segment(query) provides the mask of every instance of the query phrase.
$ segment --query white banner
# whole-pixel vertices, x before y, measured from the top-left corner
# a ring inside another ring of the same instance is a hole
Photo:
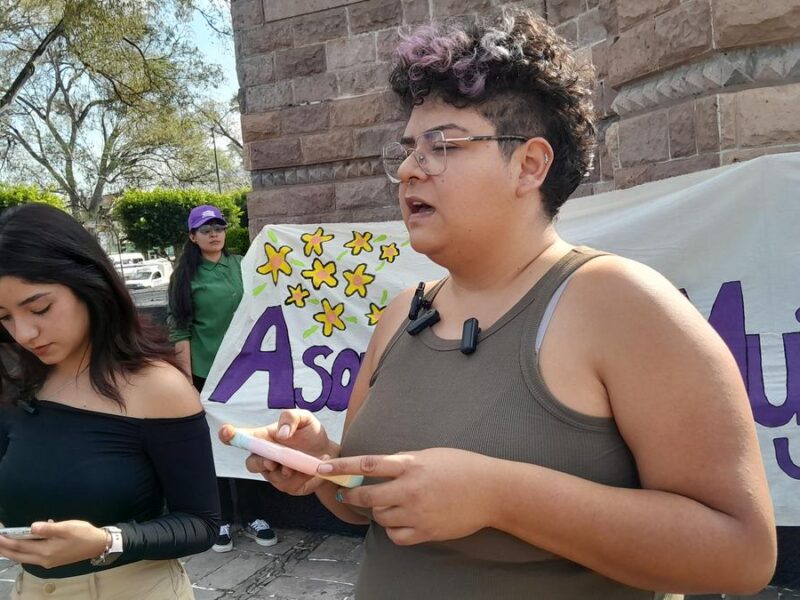
[[[667,276],[699,308],[731,348],[747,387],[779,524],[800,526],[800,359],[800,154],[781,154],[601,195],[571,200],[565,205],[558,223],[559,232],[568,241],[609,251],[646,263]],[[334,438],[340,435],[350,388],[379,311],[400,289],[442,276],[442,270],[411,250],[402,222],[383,223],[268,226],[257,237],[242,264],[246,292],[208,379],[203,398],[213,432],[223,422],[258,425],[274,421],[282,408],[299,406],[316,412]],[[245,477],[242,452],[215,443],[215,461],[220,475]]]

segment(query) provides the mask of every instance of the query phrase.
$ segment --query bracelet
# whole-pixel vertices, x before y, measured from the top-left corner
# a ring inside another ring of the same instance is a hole
[[[106,536],[106,546],[100,554],[91,560],[93,565],[97,560],[97,564],[101,565],[106,562],[106,558],[108,558],[108,553],[111,548],[111,544],[113,543],[113,539],[109,530],[103,527],[103,531],[105,532]]]
[[[92,566],[102,566],[110,564],[122,554],[123,548],[122,532],[119,528],[109,526],[101,528],[106,532],[106,545],[102,553],[89,561]]]

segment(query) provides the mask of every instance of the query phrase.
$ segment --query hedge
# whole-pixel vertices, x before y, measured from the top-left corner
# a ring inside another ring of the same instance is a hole
[[[228,194],[219,194],[201,190],[179,190],[158,189],[151,191],[129,190],[116,200],[113,210],[114,217],[121,225],[129,241],[141,251],[147,251],[154,247],[164,252],[170,245],[177,249],[182,247],[187,238],[187,219],[192,208],[199,205],[210,204],[218,206],[230,225],[229,248],[237,253],[245,253],[249,244],[249,238],[246,231],[243,239],[239,230],[242,211],[239,205],[241,198],[246,192],[239,191]],[[232,242],[236,242],[236,247],[232,248]]]
[[[49,191],[31,185],[27,186],[24,185],[12,186],[4,184],[0,184],[0,213],[2,213],[5,209],[22,204],[31,203],[43,203],[51,205],[63,210],[65,207],[61,198]]]

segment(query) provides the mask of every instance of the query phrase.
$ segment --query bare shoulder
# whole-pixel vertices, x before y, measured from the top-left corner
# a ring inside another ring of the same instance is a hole
[[[662,326],[689,325],[699,326],[702,331],[711,331],[704,318],[674,284],[653,268],[633,260],[613,255],[594,258],[576,272],[564,295],[567,304],[606,331],[610,328],[616,329],[625,324],[629,325],[626,330],[630,331],[632,326],[642,326],[637,332],[644,334]]]
[[[168,363],[161,361],[156,361],[145,367],[137,373],[129,378],[126,388],[126,398],[130,413],[138,413],[130,415],[142,418],[178,418],[194,415],[202,411],[202,406],[199,400],[199,394],[183,373]]]
[[[642,263],[616,255],[599,256],[590,261],[577,271],[574,280],[577,286],[586,286],[591,288],[593,292],[601,294],[601,297],[615,300],[628,297],[632,303],[649,296],[661,296],[665,294],[671,298],[682,297],[678,289],[664,276],[654,269]]]

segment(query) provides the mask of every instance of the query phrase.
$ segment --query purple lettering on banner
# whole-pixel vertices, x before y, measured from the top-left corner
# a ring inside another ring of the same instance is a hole
[[[788,438],[777,438],[773,440],[777,462],[782,471],[794,479],[800,480],[800,466],[794,463],[789,452],[789,442]]]
[[[708,321],[720,335],[731,351],[739,368],[746,386],[755,421],[763,426],[774,428],[786,425],[794,418],[800,422],[800,333],[788,333],[783,335],[787,382],[787,394],[782,405],[771,404],[767,398],[764,382],[760,335],[746,333],[744,299],[740,281],[725,282],[719,290]]]
[[[782,335],[786,372],[786,395],[782,404],[776,405],[770,403],[766,393],[762,360],[761,338],[760,334],[746,334],[745,311],[741,282],[733,281],[722,285],[713,305],[709,321],[731,350],[744,380],[755,421],[762,426],[773,428],[785,426],[794,419],[800,425],[800,332],[786,333]],[[789,452],[789,438],[781,437],[773,440],[777,465],[787,476],[800,480],[800,468],[792,459]],[[800,322],[800,308],[794,315]]]
[[[747,383],[747,346],[745,324],[745,310],[741,282],[737,281],[723,283],[714,302],[708,321],[725,342],[731,351],[738,366],[744,382]]]
[[[777,406],[770,403],[765,392],[764,380],[761,356],[760,335],[747,334],[748,348],[748,394],[756,422],[764,426],[773,428],[784,426],[793,419],[800,425],[800,373],[796,372],[800,369],[800,333],[788,333],[783,335],[783,342],[786,367],[786,380],[787,392],[783,403]]]
[[[322,367],[316,364],[315,360],[317,356],[328,357],[333,351],[329,348],[325,346],[310,346],[303,354],[303,363],[308,367],[316,372],[320,379],[322,384],[322,388],[319,395],[314,401],[310,402],[306,401],[304,397],[302,388],[294,388],[294,402],[298,408],[302,408],[314,412],[318,411],[325,407],[331,392],[332,385],[330,374]]]
[[[221,378],[209,399],[214,402],[227,403],[230,399],[255,372],[264,371],[269,372],[269,382],[267,398],[267,404],[270,409],[290,409],[294,407],[292,354],[288,330],[281,306],[272,306],[265,310],[254,325],[241,350]],[[275,351],[261,351],[261,345],[271,328],[275,328]]]
[[[344,349],[335,359],[331,375],[333,386],[329,400],[326,407],[334,411],[342,411],[346,410],[348,405],[350,396],[360,367],[360,355],[351,349]],[[345,372],[349,374],[348,383],[344,386],[343,381]]]

